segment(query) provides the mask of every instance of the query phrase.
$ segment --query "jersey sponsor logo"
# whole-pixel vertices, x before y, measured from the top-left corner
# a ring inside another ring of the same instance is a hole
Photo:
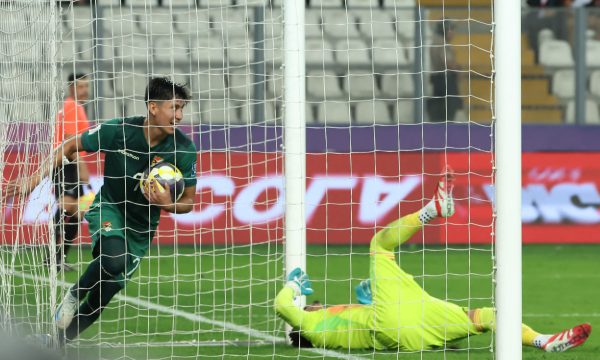
[[[135,160],[139,160],[141,159],[137,156],[127,152],[127,151],[123,149],[119,149],[118,152],[123,155],[127,157],[129,157]]]
[[[104,221],[102,224],[102,229],[107,232],[111,231],[112,229],[112,225],[110,221]]]

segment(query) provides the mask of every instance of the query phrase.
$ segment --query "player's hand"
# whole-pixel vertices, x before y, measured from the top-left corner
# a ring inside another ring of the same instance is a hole
[[[164,186],[155,180],[150,180],[149,182],[148,197],[149,203],[154,205],[161,206],[169,206],[173,205],[169,187],[168,186]]]
[[[288,276],[287,280],[289,285],[295,289],[297,295],[309,295],[313,294],[312,284],[307,274],[298,267],[293,269]]]

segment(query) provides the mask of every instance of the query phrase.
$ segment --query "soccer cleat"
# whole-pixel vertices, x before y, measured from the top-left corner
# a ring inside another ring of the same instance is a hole
[[[307,274],[298,267],[289,273],[287,280],[289,285],[295,289],[297,295],[310,295],[314,292],[311,287],[311,283],[309,278]]]
[[[367,305],[371,304],[372,302],[372,297],[371,284],[370,279],[367,279],[360,282],[355,288],[355,292],[357,300],[360,304]]]
[[[79,300],[72,295],[70,289],[65,296],[62,302],[59,306],[55,314],[55,320],[56,326],[60,329],[66,329],[70,325],[79,306]]]
[[[578,325],[570,329],[565,330],[550,337],[550,339],[541,348],[547,352],[563,352],[567,350],[583,344],[588,338],[592,329],[590,324],[584,323],[585,324]]]

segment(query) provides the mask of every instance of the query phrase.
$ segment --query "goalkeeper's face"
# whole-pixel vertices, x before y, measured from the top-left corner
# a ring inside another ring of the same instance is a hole
[[[176,126],[180,123],[183,118],[183,111],[186,101],[179,99],[171,99],[173,100],[155,101],[149,102],[149,111],[151,115],[151,125],[161,129],[164,133],[173,134]]]

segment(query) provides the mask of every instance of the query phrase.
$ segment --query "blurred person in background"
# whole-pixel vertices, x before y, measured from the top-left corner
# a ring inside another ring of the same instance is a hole
[[[430,121],[434,122],[453,121],[458,110],[462,109],[463,105],[462,99],[459,97],[458,72],[460,65],[456,63],[454,50],[451,44],[454,34],[454,26],[448,21],[440,21],[436,26],[431,48],[430,52],[432,73],[430,79],[431,84],[433,88],[433,97],[427,100],[427,109]]]
[[[57,207],[54,217],[55,237],[56,249],[54,254],[58,270],[71,271],[73,267],[66,263],[66,257],[79,231],[79,224],[84,215],[79,207],[80,198],[84,196],[84,188],[89,182],[89,172],[87,166],[79,155],[76,161],[66,164],[54,172],[53,176],[54,194],[57,201]],[[79,73],[71,73],[68,78],[68,95],[63,104],[62,108],[57,115],[54,142],[54,149],[70,138],[89,129],[89,122],[83,105],[89,98],[89,80],[85,74]],[[50,266],[50,256],[44,262]]]

